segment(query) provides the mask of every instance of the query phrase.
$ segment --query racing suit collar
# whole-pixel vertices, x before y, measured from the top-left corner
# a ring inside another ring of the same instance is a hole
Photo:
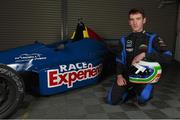
[[[140,32],[132,32],[130,35],[130,36],[135,37],[140,37],[145,36],[143,35],[147,32],[144,30]]]
[[[135,34],[143,33],[143,34],[147,32],[144,30],[140,31],[142,32],[131,32]]]

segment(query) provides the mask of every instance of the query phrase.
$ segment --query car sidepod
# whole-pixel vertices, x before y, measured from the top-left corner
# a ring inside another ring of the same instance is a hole
[[[44,69],[39,70],[39,86],[38,90],[41,95],[49,95],[67,91],[67,90],[81,87],[86,86],[90,84],[96,83],[100,78],[102,72],[103,66],[103,61],[107,53],[107,49],[104,43],[95,40],[89,39],[83,39],[81,40],[76,42],[68,43],[63,50],[61,49],[62,50],[53,51],[57,54],[53,54],[56,56],[51,56],[51,58],[47,57],[49,60],[47,61],[51,61],[54,58],[53,63],[49,62],[48,67],[42,68]]]

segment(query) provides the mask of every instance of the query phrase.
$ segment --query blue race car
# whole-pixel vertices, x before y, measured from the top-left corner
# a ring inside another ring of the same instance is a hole
[[[14,112],[18,106],[22,101],[25,94],[25,89],[30,91],[35,92],[41,95],[51,95],[63,92],[68,90],[85,86],[95,83],[100,79],[102,71],[104,61],[105,57],[108,52],[106,45],[100,40],[90,38],[89,34],[92,34],[92,32],[88,34],[87,28],[81,23],[79,23],[77,28],[79,31],[79,27],[83,27],[82,36],[79,32],[77,35],[77,30],[72,39],[62,41],[48,45],[41,43],[36,42],[36,43],[0,52],[0,118],[6,118]],[[93,36],[97,38],[97,34]]]

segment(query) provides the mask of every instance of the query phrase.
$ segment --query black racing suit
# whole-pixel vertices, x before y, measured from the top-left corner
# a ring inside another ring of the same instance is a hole
[[[129,94],[137,95],[138,103],[144,103],[148,101],[152,96],[153,88],[153,84],[134,84],[129,82],[128,79],[131,64],[134,57],[138,55],[143,52],[147,53],[144,59],[146,61],[155,61],[161,63],[170,61],[172,57],[172,52],[168,51],[167,46],[163,40],[160,37],[153,33],[149,33],[144,31],[143,32],[133,33],[130,34],[126,37],[121,36],[120,45],[120,52],[117,56],[116,60],[117,68],[116,66],[117,75],[121,74],[126,79],[127,85],[125,86],[119,86],[117,85],[117,81],[114,81],[113,85],[109,91],[107,97],[107,102],[110,104],[116,104],[121,101],[123,103]]]

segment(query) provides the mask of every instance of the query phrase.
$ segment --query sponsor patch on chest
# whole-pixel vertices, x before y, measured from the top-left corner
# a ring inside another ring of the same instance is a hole
[[[127,40],[126,43],[126,48],[130,48],[133,47],[133,43],[132,40]]]
[[[146,44],[142,44],[137,48],[142,52],[146,52],[148,47]]]
[[[133,50],[133,44],[132,40],[127,40],[126,43],[126,51],[129,52],[133,52],[134,48]]]
[[[133,52],[134,49],[132,48],[126,48],[126,51],[129,52]]]

